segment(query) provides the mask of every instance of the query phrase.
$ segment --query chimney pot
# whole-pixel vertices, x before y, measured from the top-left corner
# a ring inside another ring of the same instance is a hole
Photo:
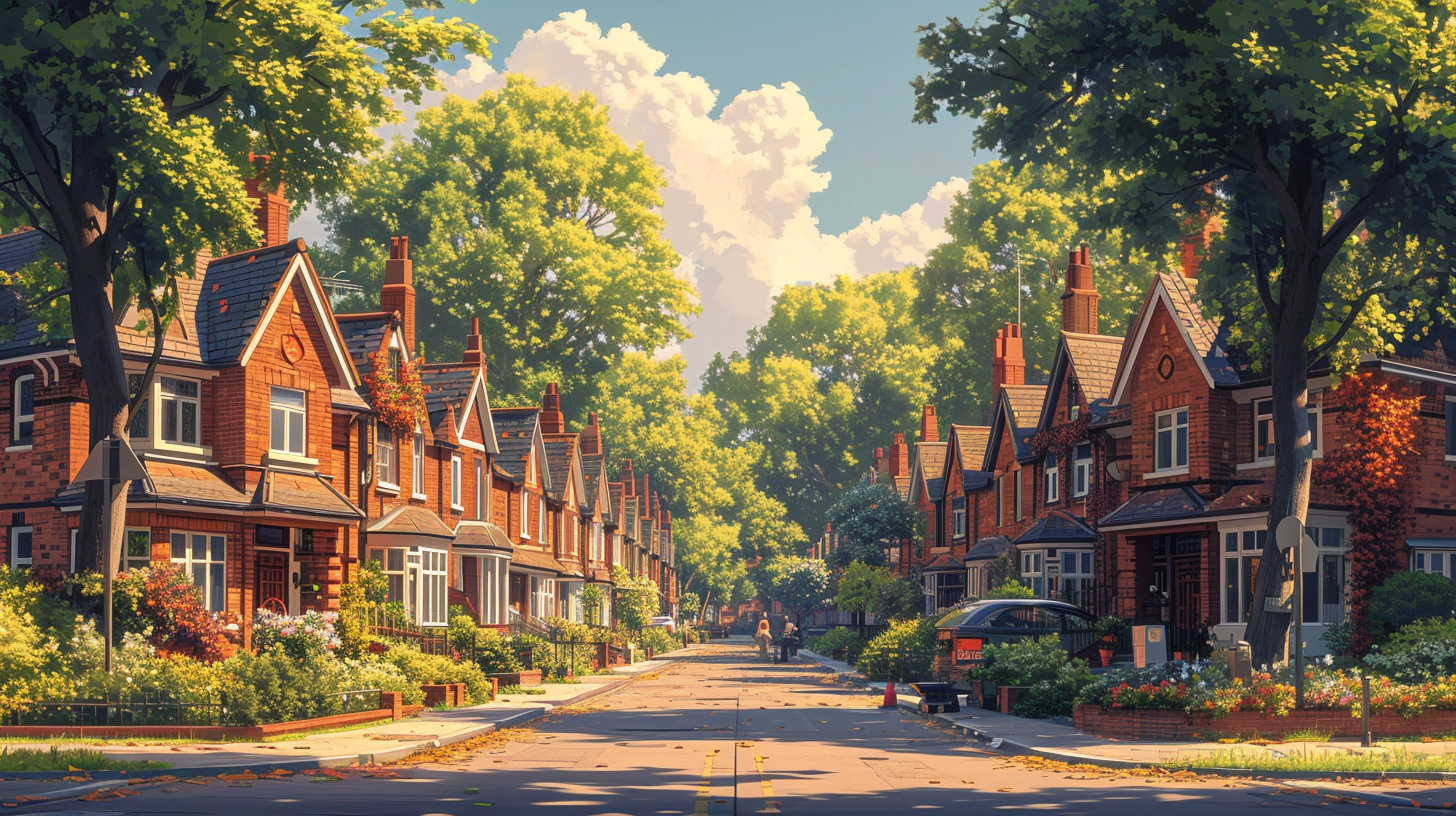
[[[266,154],[254,154],[249,152],[249,161],[255,171],[253,177],[245,181],[245,187],[248,197],[254,201],[255,223],[261,234],[261,247],[270,247],[286,243],[289,223],[289,207],[284,194],[284,187],[281,182],[273,189],[264,189],[266,170],[271,157]]]
[[[938,424],[935,406],[931,405],[924,405],[922,411],[922,417],[919,441],[924,442],[938,442]]]
[[[408,236],[393,236],[390,240],[390,257],[386,263],[384,281],[380,298],[382,312],[398,312],[401,323],[401,331],[405,346],[412,354],[415,350],[415,290],[412,284],[412,262],[408,255]]]

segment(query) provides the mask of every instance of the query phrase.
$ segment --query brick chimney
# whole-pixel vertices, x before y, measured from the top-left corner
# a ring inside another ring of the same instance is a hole
[[[908,446],[905,441],[904,433],[895,433],[889,451],[888,461],[889,469],[889,475],[893,477],[904,477],[909,475],[909,463]]]
[[[401,319],[404,344],[411,355],[416,354],[415,337],[415,290],[412,284],[412,262],[409,256],[409,236],[395,236],[390,239],[390,256],[386,263],[384,283],[381,292],[381,310],[387,313],[398,313]]]
[[[1066,277],[1066,289],[1062,296],[1062,327],[1064,331],[1086,334],[1098,334],[1098,306],[1100,297],[1095,288],[1088,247],[1084,244],[1070,253]]]
[[[632,467],[632,459],[624,460],[619,474],[619,478],[623,486],[623,495],[627,497],[635,496],[635,478]]]
[[[1025,366],[1021,325],[1007,322],[1003,329],[997,330],[994,343],[994,352],[992,370],[993,402],[998,401],[1003,386],[1024,384]]]
[[[889,475],[889,465],[888,458],[884,447],[876,447],[873,451],[873,470],[876,477]]]
[[[646,499],[654,494],[650,491],[649,474],[645,472],[641,475],[638,495]],[[650,506],[645,509],[651,510]]]
[[[923,405],[922,416],[918,442],[939,442],[938,427],[938,419],[935,406],[931,405]]]
[[[549,383],[542,399],[542,406],[539,416],[540,429],[543,434],[560,434],[565,433],[564,419],[561,410],[560,398],[557,383]]]
[[[248,197],[254,201],[255,224],[262,235],[260,247],[270,247],[286,243],[289,223],[289,206],[284,194],[284,188],[281,181],[274,190],[266,190],[265,172],[270,158],[267,154],[254,154],[249,152],[249,160],[256,170],[254,177],[244,182]]]
[[[601,436],[598,416],[597,412],[591,412],[588,417],[588,421],[585,427],[581,432],[579,438],[579,448],[582,456],[593,456],[602,454]]]
[[[463,361],[466,364],[475,366],[483,370],[484,363],[478,317],[472,317],[470,333],[467,337]]]

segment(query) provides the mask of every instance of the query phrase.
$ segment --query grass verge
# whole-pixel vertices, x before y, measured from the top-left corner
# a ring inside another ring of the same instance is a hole
[[[1203,771],[1216,768],[1273,771],[1319,772],[1336,774],[1344,772],[1456,772],[1456,756],[1426,754],[1398,748],[1393,750],[1365,753],[1328,750],[1292,751],[1288,753],[1264,752],[1235,749],[1208,752],[1162,765],[1168,769]]]
[[[52,746],[48,749],[7,748],[0,752],[0,773],[83,770],[88,771],[111,770],[164,770],[171,767],[171,762],[119,760],[106,757],[102,752],[80,748],[62,748],[58,746]]]

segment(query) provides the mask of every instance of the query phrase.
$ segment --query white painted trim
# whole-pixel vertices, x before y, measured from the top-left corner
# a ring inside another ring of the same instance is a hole
[[[265,457],[265,462],[271,465],[276,462],[280,462],[289,465],[317,466],[320,463],[318,459],[269,449]]]
[[[1190,471],[1186,465],[1182,467],[1167,470],[1144,473],[1141,478],[1145,480],[1166,478],[1170,477],[1188,475]]]
[[[385,493],[391,495],[398,495],[401,489],[399,485],[380,481],[375,485],[375,489],[379,492]]]
[[[200,381],[212,380],[220,376],[222,370],[197,367],[193,367],[159,362],[155,374],[192,379]],[[124,369],[127,374],[140,374],[145,372],[145,365],[134,362],[128,362]]]
[[[20,452],[24,452],[33,450],[33,444],[25,444],[23,445],[15,445],[9,446],[4,449],[5,453]]]
[[[461,447],[483,453],[487,451],[483,445],[467,439],[461,438],[459,441]]]
[[[71,351],[68,347],[67,349],[58,349],[15,357],[5,358],[0,358],[0,365],[7,365],[30,361],[34,361],[47,358],[63,356],[69,357],[73,356]]]
[[[306,274],[302,277],[310,303],[322,328],[334,363],[344,381],[344,387],[354,390],[360,385],[355,379],[351,361],[338,334],[337,324],[312,275]],[[269,325],[300,267],[307,268],[304,251],[299,251],[294,256],[273,295],[249,342],[239,360],[239,365],[246,366],[263,337],[264,329]]]
[[[1174,324],[1178,329],[1190,354],[1196,361],[1210,390],[1215,387],[1213,379],[1201,355],[1195,350],[1191,337],[1186,328],[1178,318],[1176,310],[1171,302],[1171,297],[1161,279],[1156,279],[1154,285],[1154,297],[1149,302],[1149,307],[1160,301],[1163,304]],[[1155,309],[1148,308],[1142,313],[1134,344],[1128,355],[1126,368],[1118,374],[1118,380],[1110,402],[1115,405],[1121,403],[1132,370],[1140,353],[1141,346]]]

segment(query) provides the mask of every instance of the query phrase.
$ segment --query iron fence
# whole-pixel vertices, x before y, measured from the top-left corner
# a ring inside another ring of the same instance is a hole
[[[227,719],[228,707],[226,695],[176,695],[169,693],[152,694],[139,692],[98,698],[75,698],[42,700],[10,713],[5,719],[6,725],[23,726],[39,725],[93,727],[104,726],[217,726],[233,724]],[[380,709],[382,700],[380,689],[346,691],[331,696],[339,698],[338,713],[350,713]]]
[[[365,609],[367,632],[372,636],[387,638],[404,642],[422,653],[436,655],[451,655],[451,650],[446,627],[426,627],[414,622],[406,616],[382,606],[370,606]]]

